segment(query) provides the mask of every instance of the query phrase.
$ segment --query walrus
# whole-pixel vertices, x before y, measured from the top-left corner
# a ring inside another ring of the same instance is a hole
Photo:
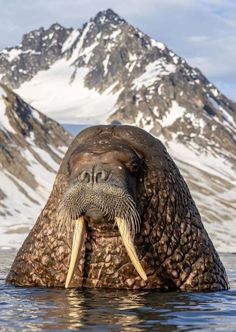
[[[228,289],[229,285],[225,269],[202,223],[201,218],[187,185],[163,144],[150,134],[137,127],[124,125],[101,125],[85,129],[71,143],[58,171],[50,196],[36,223],[20,249],[5,282],[19,286],[28,286],[88,288],[144,289],[198,291],[208,291]]]

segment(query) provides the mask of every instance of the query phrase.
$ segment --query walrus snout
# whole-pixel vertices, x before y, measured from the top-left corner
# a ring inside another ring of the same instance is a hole
[[[95,183],[91,185],[87,183],[84,184],[80,183],[72,186],[65,194],[60,204],[58,211],[58,215],[62,223],[73,222],[75,226],[74,231],[70,264],[66,280],[65,287],[69,287],[72,278],[73,278],[76,262],[80,254],[83,244],[86,231],[86,222],[84,216],[89,216],[98,220],[101,213],[101,218],[106,217],[107,221],[117,225],[121,237],[127,253],[133,265],[140,276],[145,281],[147,278],[145,271],[144,271],[140,262],[134,246],[134,236],[140,229],[141,220],[138,212],[136,208],[136,204],[132,196],[128,193],[127,188],[118,187],[105,182],[99,184]]]
[[[136,202],[125,186],[123,187],[106,182],[97,184],[84,183],[78,182],[70,187],[65,193],[58,207],[58,217],[62,224],[70,223],[82,216],[89,216],[95,219],[99,219],[99,217],[106,217],[110,222],[114,223],[115,217],[119,217],[127,220],[130,226],[130,230],[133,237],[139,230],[141,221],[136,206]]]

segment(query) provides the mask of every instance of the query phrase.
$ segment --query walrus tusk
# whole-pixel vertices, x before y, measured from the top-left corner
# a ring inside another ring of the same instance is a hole
[[[144,281],[148,280],[146,274],[141,265],[139,260],[134,246],[133,241],[131,237],[129,229],[125,220],[121,218],[117,217],[115,219],[119,229],[123,243],[126,249],[128,255],[137,272]]]
[[[79,217],[75,222],[74,234],[73,239],[72,250],[71,255],[69,268],[65,284],[65,288],[68,288],[72,278],[73,278],[76,262],[82,247],[85,231],[85,224],[84,217]]]

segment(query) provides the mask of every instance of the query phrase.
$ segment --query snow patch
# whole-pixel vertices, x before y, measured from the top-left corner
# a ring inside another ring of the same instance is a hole
[[[55,148],[55,147],[49,144],[48,145],[48,146],[52,152],[58,156],[58,157],[62,159],[64,157],[66,150],[67,152],[68,147],[63,146]]]
[[[31,108],[30,110],[31,110],[32,115],[39,123],[44,124],[44,123],[39,112],[38,111]]]
[[[109,38],[112,40],[115,40],[117,37],[121,32],[121,31],[122,30],[118,29],[113,32],[112,33]]]
[[[0,210],[4,213],[7,213],[7,217],[2,217],[0,225],[0,247],[7,246],[13,248],[19,248],[23,241],[33,224],[36,220],[42,208],[45,203],[49,193],[45,191],[44,195],[39,194],[37,191],[31,188],[26,184],[7,172],[0,171],[0,178],[1,188],[3,188],[4,193],[6,196],[2,202],[5,206]],[[18,188],[17,184],[25,190],[29,197],[39,203],[34,203]],[[23,232],[19,232],[18,229],[23,228],[26,230]],[[22,216],[22,211],[25,213]]]
[[[108,66],[109,62],[110,54],[107,54],[106,57],[103,62],[104,70],[104,75],[107,75],[108,71]]]
[[[135,61],[138,59],[138,58],[136,54],[129,53],[129,61],[132,61],[130,62]]]
[[[219,95],[219,91],[215,88],[211,88],[210,90],[212,94],[216,97]]]
[[[183,118],[184,114],[185,114],[186,110],[185,108],[180,106],[176,101],[172,101],[172,104],[169,110],[169,112],[166,112],[164,117],[162,118],[161,123],[162,127],[166,127],[170,126],[175,123],[175,121],[179,119],[179,118]]]
[[[79,56],[83,46],[83,44],[85,40],[86,35],[90,28],[92,24],[91,22],[89,23],[88,23],[84,29],[80,38],[79,39],[75,49],[74,50],[72,55],[70,59],[70,62],[73,63]]]
[[[48,170],[41,164],[39,162],[35,157],[32,152],[26,149],[25,150],[21,150],[20,152],[23,158],[27,160],[29,165],[27,165],[28,170],[33,174],[35,179],[39,184],[37,190],[42,196],[43,197],[48,194],[48,190],[52,184],[56,174],[56,172],[51,172]],[[44,160],[41,152],[41,156],[40,155],[39,149],[37,152],[35,151],[41,158],[41,160]],[[50,164],[49,158],[50,158],[49,154],[47,160]],[[58,165],[57,163],[57,167],[58,169]]]
[[[219,108],[222,114],[222,118],[232,126],[235,128],[236,128],[236,126],[235,122],[233,118],[224,108],[220,106]]]
[[[88,63],[91,56],[92,56],[92,52],[94,48],[98,45],[100,44],[98,42],[94,42],[93,44],[87,47],[81,52],[80,51],[80,56],[85,56],[85,60],[84,58],[86,64]]]
[[[9,50],[4,50],[0,53],[6,54],[8,58],[8,61],[11,62],[16,58],[19,57],[20,54],[22,54],[22,50],[18,49],[14,49],[14,48],[10,50],[8,51]]]
[[[153,109],[153,113],[158,119],[159,117],[158,106],[155,106]]]
[[[99,19],[100,23],[103,24],[106,22],[106,16],[101,16]]]
[[[209,95],[207,95],[208,99],[214,107],[215,108],[219,110],[221,112],[223,120],[228,124],[235,128],[236,128],[236,124],[233,117],[221,106],[220,105],[216,100]]]
[[[175,72],[176,70],[176,66],[172,64],[167,63],[165,58],[161,58],[149,64],[148,64],[145,69],[145,70],[146,71],[133,81],[133,86],[138,89],[139,89],[143,86],[149,87],[151,85],[155,83],[155,81],[160,80],[162,76],[168,75]]]
[[[49,70],[38,72],[31,81],[23,83],[20,88],[15,91],[35,108],[40,110],[59,122],[63,123],[78,124],[76,123],[91,124],[98,124],[103,122],[115,111],[114,107],[121,90],[113,94],[111,89],[108,89],[101,94],[93,89],[89,89],[84,86],[84,79],[88,72],[88,68],[77,68],[74,80],[71,83],[71,78],[76,67],[70,66],[70,60],[62,59],[53,64]],[[68,100],[70,101],[68,106]]]
[[[127,63],[125,67],[128,69],[128,70],[130,74],[133,70],[136,64],[136,61],[134,61],[130,63]]]
[[[140,111],[138,111],[138,113],[135,119],[135,125],[142,128],[148,132],[150,132],[150,130],[154,127],[154,123],[152,117],[149,116],[145,117],[144,118],[144,114]]]
[[[67,51],[67,50],[71,48],[71,47],[79,36],[80,35],[80,31],[78,30],[73,30],[69,36],[64,43],[61,50],[62,52],[63,53]]]
[[[164,44],[153,39],[151,39],[151,45],[152,47],[156,47],[163,51],[166,47]]]
[[[206,124],[206,122],[201,118],[196,117],[194,113],[187,113],[186,112],[185,117],[190,119],[192,123],[195,128],[199,128],[200,129],[200,133],[202,134],[205,126]]]
[[[54,32],[51,32],[48,36],[49,39],[52,39],[54,35]]]
[[[161,83],[158,88],[158,94],[161,95],[162,95],[162,86],[165,84]]]
[[[138,59],[136,54],[129,53],[129,61],[126,65],[125,67],[127,68],[130,73],[131,73],[136,64],[137,59]]]

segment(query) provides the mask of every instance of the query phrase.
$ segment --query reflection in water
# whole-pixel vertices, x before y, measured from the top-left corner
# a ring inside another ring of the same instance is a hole
[[[18,288],[4,285],[2,277],[0,284],[0,331],[38,331],[45,330],[64,331],[69,330],[92,331],[196,331],[227,330],[236,331],[236,255],[224,255],[223,260],[227,268],[231,283],[231,290],[213,293],[191,293],[173,292],[163,293],[151,291],[87,290],[27,288]],[[5,275],[6,266],[4,266],[4,272],[1,276]]]

